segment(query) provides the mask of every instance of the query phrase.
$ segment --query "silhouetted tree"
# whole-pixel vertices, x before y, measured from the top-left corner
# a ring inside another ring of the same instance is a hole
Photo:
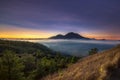
[[[98,49],[96,48],[94,48],[89,51],[89,55],[92,55],[98,53]]]
[[[28,78],[28,76],[29,78],[35,69],[36,69],[35,58],[33,55],[29,54],[24,54],[24,56],[22,58],[23,63],[25,66],[24,70],[25,76],[26,77]],[[29,77],[29,75],[30,75],[30,76]]]
[[[19,57],[16,56],[13,52],[9,51],[5,51],[3,55],[0,59],[0,80],[22,80],[26,79],[22,76],[24,76],[24,73],[22,72],[24,68],[24,66],[22,62]]]

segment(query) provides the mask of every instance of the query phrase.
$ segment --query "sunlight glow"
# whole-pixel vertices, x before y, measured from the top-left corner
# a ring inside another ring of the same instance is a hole
[[[120,36],[118,35],[115,36],[114,34],[106,34],[102,33],[104,34],[96,33],[85,33],[82,35],[89,38],[102,39],[115,40],[120,40]]]
[[[0,25],[0,38],[48,38],[52,36],[54,36],[60,33],[53,31],[55,32],[51,32],[46,30],[45,31],[43,30],[38,30],[30,28],[23,28],[16,26],[4,25]],[[85,37],[99,39],[105,39],[116,40],[120,40],[120,36],[118,35],[115,36],[114,34],[110,34],[98,33],[81,33],[83,34],[79,34]]]
[[[31,29],[23,28],[11,26],[4,25],[0,25],[0,38],[47,38],[54,35],[56,34],[51,32],[46,31]]]

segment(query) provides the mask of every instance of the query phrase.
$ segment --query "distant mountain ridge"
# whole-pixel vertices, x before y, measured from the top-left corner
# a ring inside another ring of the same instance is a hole
[[[49,39],[89,39],[91,38],[87,38],[82,36],[77,33],[71,32],[68,33],[64,35],[60,34],[59,34],[55,36],[50,37]]]

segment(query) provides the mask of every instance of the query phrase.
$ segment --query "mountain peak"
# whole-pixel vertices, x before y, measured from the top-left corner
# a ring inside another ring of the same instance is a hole
[[[88,39],[90,38],[86,38],[82,36],[77,33],[71,32],[68,33],[64,35],[59,34],[55,36],[49,38],[52,39]]]
[[[78,33],[70,32],[65,35],[79,35],[80,36]]]
[[[83,38],[85,37],[83,37],[77,33],[71,32],[70,32],[66,34],[65,37],[70,39],[75,38],[76,39]]]
[[[66,33],[69,34],[77,34],[79,33],[71,32]]]

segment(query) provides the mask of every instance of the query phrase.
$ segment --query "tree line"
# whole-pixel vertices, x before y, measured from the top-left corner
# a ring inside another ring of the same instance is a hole
[[[55,73],[53,72],[57,72],[62,71],[60,70],[66,68],[70,65],[78,61],[81,57],[70,56],[66,55],[61,55],[60,53],[56,52],[53,51],[48,48],[47,47],[37,43],[24,42],[18,41],[14,41],[0,40],[0,73],[0,80],[38,80],[46,76],[47,75]],[[97,53],[98,49],[96,48],[92,49],[89,52],[90,55],[93,54]]]
[[[43,55],[39,52],[34,55],[30,54],[25,54],[21,56],[18,56],[16,53],[9,50],[6,50],[2,56],[0,58],[0,80],[36,80],[41,78],[49,74],[51,74],[62,69],[67,67],[71,64],[76,62],[79,59],[73,56],[68,56],[70,57],[63,56],[59,54],[57,54],[53,57],[45,56],[41,56]]]

